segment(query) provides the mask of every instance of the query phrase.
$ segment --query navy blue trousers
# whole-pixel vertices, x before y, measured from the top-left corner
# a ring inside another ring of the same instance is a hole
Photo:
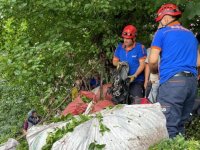
[[[163,108],[163,112],[166,118],[166,124],[170,139],[171,138],[172,138],[179,134],[179,133],[184,134],[184,125],[185,123],[188,119],[192,110],[196,96],[197,92],[197,78],[193,76],[194,77],[184,77],[180,76],[178,77],[173,77],[166,82],[160,85],[159,90],[158,97],[158,101],[162,106],[164,109]]]
[[[130,93],[129,97],[128,104],[136,103],[136,99],[141,98],[144,96],[144,82],[142,81],[138,81],[136,82],[132,82],[129,87],[129,95]]]

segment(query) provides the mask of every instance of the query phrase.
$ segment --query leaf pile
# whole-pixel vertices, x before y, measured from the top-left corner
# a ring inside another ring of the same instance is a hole
[[[78,118],[72,117],[70,121],[68,121],[70,122],[66,124],[66,126],[60,129],[57,129],[56,132],[52,133],[51,132],[47,138],[46,143],[46,144],[47,145],[43,146],[42,150],[50,150],[55,142],[62,138],[64,135],[70,132],[73,132],[74,128],[83,123],[91,119],[91,117],[83,115],[79,115],[79,117]]]

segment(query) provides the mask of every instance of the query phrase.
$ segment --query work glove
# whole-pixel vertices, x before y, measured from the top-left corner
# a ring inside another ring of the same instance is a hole
[[[117,70],[123,65],[127,65],[127,63],[125,62],[118,62],[117,66]]]
[[[149,79],[150,81],[154,83],[159,80],[159,78],[158,74],[152,74],[151,72]]]
[[[130,83],[134,81],[137,77],[134,73],[133,75],[127,77],[130,78]]]

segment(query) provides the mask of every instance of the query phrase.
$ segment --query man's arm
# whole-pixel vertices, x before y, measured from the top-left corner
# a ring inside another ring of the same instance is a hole
[[[149,65],[147,62],[145,65],[145,80],[144,85],[145,89],[146,89],[148,81],[149,81],[150,70]]]
[[[200,67],[200,49],[199,47],[198,52],[197,65],[197,67]]]
[[[157,74],[158,72],[158,62],[160,53],[160,49],[154,48],[152,46],[151,52],[150,50],[149,62],[150,72],[153,74]]]
[[[119,62],[119,59],[117,59],[113,58],[113,65],[117,67]]]
[[[144,71],[145,65],[145,60],[146,59],[143,58],[139,59],[139,66],[134,75],[137,77],[138,76]]]
[[[198,80],[200,80],[200,47],[199,45],[198,53],[197,62],[197,66],[198,76]]]
[[[120,61],[120,55],[119,48],[119,44],[114,53],[113,59],[112,63],[113,61],[113,65],[117,67]]]

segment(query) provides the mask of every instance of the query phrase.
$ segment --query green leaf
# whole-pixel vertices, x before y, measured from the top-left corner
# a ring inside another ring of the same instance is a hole
[[[89,146],[88,150],[95,150],[95,145],[96,147],[95,142],[92,142]]]
[[[101,149],[105,148],[106,144],[97,144],[95,147],[100,150],[103,150]]]

